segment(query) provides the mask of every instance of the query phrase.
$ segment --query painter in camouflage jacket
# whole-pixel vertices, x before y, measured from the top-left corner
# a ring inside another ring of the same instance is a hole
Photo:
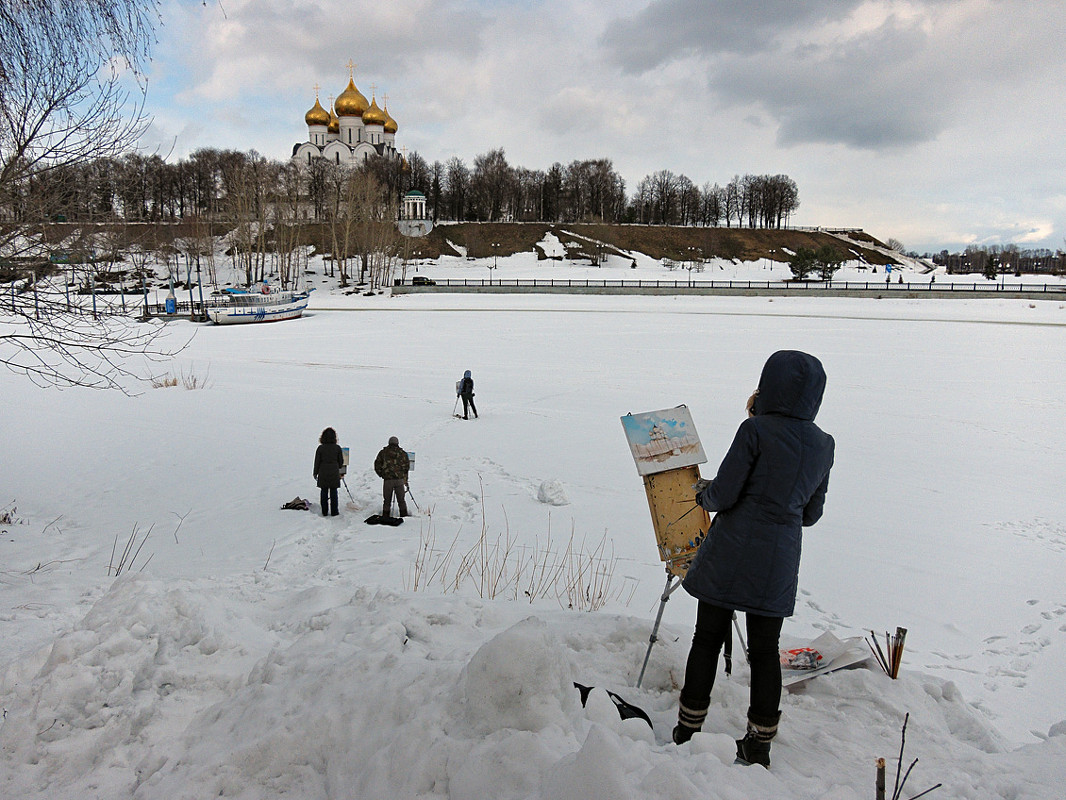
[[[391,437],[389,444],[378,453],[374,465],[375,473],[384,480],[407,480],[409,469],[409,459],[406,453],[399,445],[396,437]]]
[[[388,445],[381,450],[375,460],[375,473],[383,479],[383,498],[382,517],[390,517],[393,499],[395,499],[401,517],[408,516],[408,511],[404,497],[410,465],[408,454],[399,446],[397,437],[393,436],[389,440]]]

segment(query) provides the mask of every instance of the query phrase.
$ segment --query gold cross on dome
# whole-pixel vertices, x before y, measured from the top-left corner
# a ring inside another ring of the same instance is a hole
[[[348,67],[349,71],[350,78],[354,78],[354,69],[357,65],[353,63],[353,62],[350,58],[346,66]]]
[[[317,82],[313,87],[316,95],[316,99],[318,99],[320,86]]]
[[[383,94],[383,102],[387,107],[387,98],[388,98],[387,94]]]

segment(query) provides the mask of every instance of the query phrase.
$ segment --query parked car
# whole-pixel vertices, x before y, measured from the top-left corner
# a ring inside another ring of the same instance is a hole
[[[411,282],[413,286],[425,286],[436,285],[435,281],[424,276],[417,275],[412,277]]]

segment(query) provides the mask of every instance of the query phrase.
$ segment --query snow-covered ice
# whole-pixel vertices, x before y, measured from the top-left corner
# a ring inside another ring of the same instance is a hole
[[[143,388],[140,394],[42,390],[0,371],[5,408],[0,498],[13,521],[0,527],[0,796],[7,798],[611,798],[865,798],[873,795],[875,758],[888,757],[890,792],[904,714],[910,713],[904,767],[919,757],[903,797],[943,782],[932,798],[1058,798],[1066,781],[1066,709],[1061,676],[1066,657],[1066,500],[1060,488],[1066,445],[1066,309],[1052,301],[429,295],[348,295],[323,287],[302,320],[265,326],[213,327],[176,322],[169,336],[190,343],[165,370],[202,377],[205,388]],[[909,628],[901,678],[892,682],[872,663],[811,680],[787,692],[771,771],[732,765],[747,706],[747,668],[718,678],[705,731],[680,748],[668,743],[696,605],[683,591],[673,594],[641,689],[634,688],[664,581],[643,492],[618,417],[687,403],[714,469],[732,438],[766,355],[786,347],[819,355],[830,379],[819,422],[838,442],[824,520],[806,532],[799,602],[785,635],[806,640],[828,630],[842,637]],[[599,579],[613,590],[600,610],[582,612],[565,590],[525,595],[531,564],[569,548],[599,553]],[[362,524],[381,498],[372,458],[392,434],[418,456],[410,487],[423,512],[396,529]],[[310,468],[319,432],[331,424],[353,457],[339,518],[321,518]],[[477,552],[527,559],[523,581],[492,599],[491,576],[455,566]],[[602,693],[582,707],[572,681],[612,690],[649,712],[655,727],[618,717]],[[472,369],[480,419],[453,418],[455,380]],[[128,542],[148,537],[118,578],[107,574]],[[279,509],[296,495],[313,500],[311,513]]]

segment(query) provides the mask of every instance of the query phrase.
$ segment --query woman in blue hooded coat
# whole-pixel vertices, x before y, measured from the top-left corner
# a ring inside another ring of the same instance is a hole
[[[801,550],[802,527],[814,524],[821,517],[834,455],[834,440],[813,423],[824,394],[826,375],[818,358],[799,351],[777,351],[765,362],[758,388],[748,402],[749,418],[741,424],[714,480],[701,483],[695,501],[703,508],[717,514],[681,585],[699,601],[695,632],[687,663],[673,740],[680,745],[702,728],[709,704],[720,651],[729,635],[734,611],[745,611],[751,680],[746,736],[736,743],[740,760],[769,766],[770,741],[776,733],[780,716],[781,676],[778,645],[783,620],[794,612]]]

